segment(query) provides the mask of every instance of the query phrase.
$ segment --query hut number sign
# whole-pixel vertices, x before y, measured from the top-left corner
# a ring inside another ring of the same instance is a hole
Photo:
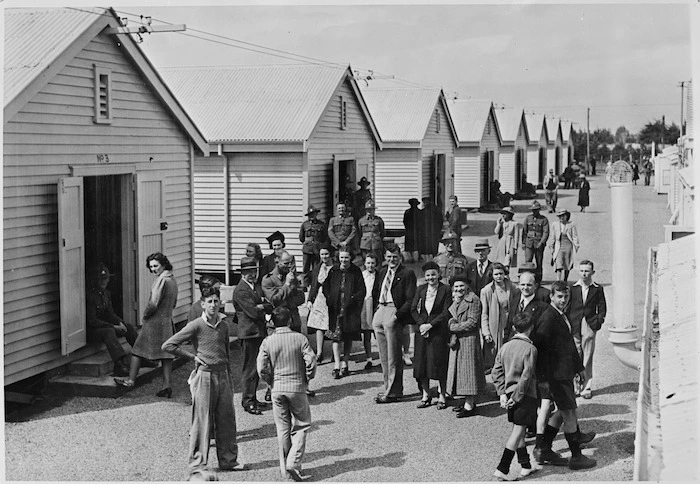
[[[108,163],[110,162],[109,158],[107,154],[97,154],[97,162],[100,163]]]

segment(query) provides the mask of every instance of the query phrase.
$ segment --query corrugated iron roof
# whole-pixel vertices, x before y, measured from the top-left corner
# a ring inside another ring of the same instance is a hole
[[[509,108],[506,107],[500,108],[493,109],[501,132],[502,138],[504,142],[514,142],[517,138],[519,131],[522,118],[523,110],[522,108]]]
[[[436,89],[405,87],[389,81],[379,82],[373,80],[367,85],[359,82],[361,92],[383,142],[421,142],[425,136],[430,120],[440,98],[440,90]]]
[[[481,142],[492,104],[489,100],[467,99],[448,100],[447,105],[454,124],[457,136],[459,142]]]
[[[349,71],[347,68],[313,65],[277,65],[273,66],[250,66],[160,69],[162,77],[197,125],[209,142],[262,141],[302,141],[308,139],[336,89]]]
[[[659,246],[657,258],[659,314],[659,403],[661,420],[662,450],[663,466],[659,480],[679,480],[694,482],[699,478],[697,463],[698,446],[697,431],[698,382],[696,286],[696,267],[695,234]]]
[[[5,106],[19,94],[93,24],[99,20],[100,14],[114,18],[106,9],[98,8],[51,8],[37,9],[7,8],[5,14],[4,100]]]
[[[572,122],[567,120],[561,120],[560,122],[562,135],[562,139],[564,143],[569,143],[570,134],[571,132]]]
[[[559,128],[560,122],[558,118],[545,117],[545,121],[547,129],[548,142],[553,143],[557,140],[557,132]]]
[[[544,115],[540,114],[530,114],[526,113],[525,118],[529,136],[532,143],[539,143],[543,127],[544,121]]]

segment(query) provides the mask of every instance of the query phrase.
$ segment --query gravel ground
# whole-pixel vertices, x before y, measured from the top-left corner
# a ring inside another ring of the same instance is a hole
[[[419,398],[410,367],[404,372],[405,402],[387,405],[375,405],[372,398],[381,388],[382,376],[379,366],[366,373],[360,343],[356,343],[350,377],[334,381],[331,376],[332,365],[322,364],[311,386],[318,394],[311,400],[313,424],[304,463],[313,480],[348,481],[489,481],[511,428],[494,395],[483,396],[477,416],[458,420],[450,410],[438,411],[435,406],[421,410],[414,408]],[[161,383],[158,379],[116,399],[80,398],[47,400],[44,405],[14,416],[5,424],[5,477],[9,480],[71,480],[138,481],[182,480],[185,476],[190,415],[190,395],[185,382],[191,367],[186,365],[174,372],[174,399],[165,401],[154,396]],[[538,480],[622,481],[632,479],[635,415],[638,373],[624,366],[614,357],[605,328],[599,336],[595,359],[596,382],[593,400],[580,400],[579,415],[582,429],[599,433],[583,452],[599,460],[597,468],[573,473],[566,468],[547,467],[533,477]],[[575,259],[590,258],[596,262],[597,280],[607,286],[611,283],[609,192],[602,176],[591,178],[593,207],[585,214],[578,214],[576,191],[560,191],[560,206],[571,210],[584,248]],[[258,417],[242,412],[239,392],[235,396],[241,461],[250,467],[242,473],[220,473],[221,480],[279,481],[276,435],[271,410]],[[663,224],[667,216],[664,199],[645,186],[635,187],[635,287],[639,316],[642,307],[647,247],[663,241]],[[493,244],[492,231],[497,214],[469,214],[469,228],[463,244],[465,252],[471,253],[475,238],[489,236]],[[521,222],[531,201],[514,201]],[[555,450],[567,451],[566,441],[560,435],[554,443]],[[240,351],[234,351],[233,367],[240,367]],[[549,266],[544,273],[545,282],[555,279]],[[209,463],[216,465],[215,451],[212,447]],[[607,301],[612,302],[610,287],[606,287]],[[511,473],[520,471],[514,462]]]

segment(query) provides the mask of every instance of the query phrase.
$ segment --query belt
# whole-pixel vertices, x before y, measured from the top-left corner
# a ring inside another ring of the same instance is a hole
[[[211,365],[207,366],[199,365],[197,369],[207,372],[219,372],[228,371],[228,364],[218,364],[216,365]]]

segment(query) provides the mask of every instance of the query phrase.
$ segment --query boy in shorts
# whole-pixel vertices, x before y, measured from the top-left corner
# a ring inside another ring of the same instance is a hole
[[[520,476],[525,477],[542,468],[532,466],[525,442],[526,427],[533,425],[537,418],[537,409],[538,405],[535,373],[537,357],[537,350],[529,337],[533,328],[533,320],[529,313],[519,313],[514,319],[513,324],[516,334],[506,343],[498,351],[492,371],[492,378],[500,399],[501,408],[508,408],[508,421],[513,423],[513,428],[494,476],[503,481],[512,481],[518,478],[509,476],[511,462],[516,453],[521,467]]]

